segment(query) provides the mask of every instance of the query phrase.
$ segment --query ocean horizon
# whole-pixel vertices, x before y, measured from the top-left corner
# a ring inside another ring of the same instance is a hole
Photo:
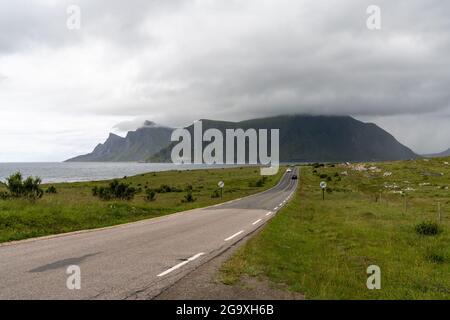
[[[191,170],[219,168],[225,167],[236,166],[237,165],[219,165],[191,164],[179,165],[171,163],[150,163],[128,162],[4,162],[0,164],[0,181],[5,182],[6,178],[15,173],[20,171],[24,177],[32,176],[41,178],[43,183],[81,182],[86,181],[98,181],[137,175],[152,172],[158,172],[176,170]]]

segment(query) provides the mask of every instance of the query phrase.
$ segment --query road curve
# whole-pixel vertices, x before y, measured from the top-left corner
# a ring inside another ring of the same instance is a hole
[[[114,227],[91,231],[17,242],[0,246],[0,299],[148,299],[155,296],[199,265],[219,254],[236,242],[261,226],[274,215],[291,197],[297,186],[297,181],[290,178],[298,172],[296,168],[293,173],[286,173],[275,188],[258,194],[212,207],[182,212],[162,217]],[[70,265],[80,266],[81,275],[81,289],[69,290],[66,283],[69,276],[66,272]]]

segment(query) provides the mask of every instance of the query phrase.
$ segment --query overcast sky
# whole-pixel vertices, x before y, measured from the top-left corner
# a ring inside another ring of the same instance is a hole
[[[274,115],[300,113],[350,115],[362,120],[374,122],[390,132],[400,141],[420,153],[437,152],[450,148],[450,1],[434,0],[342,0],[338,1],[306,0],[70,0],[2,0],[0,4],[0,161],[58,161],[90,151],[112,131],[119,133],[135,128],[146,119],[165,125],[184,126],[199,118],[237,120]],[[381,30],[368,30],[366,8],[373,3],[381,8]],[[73,3],[81,8],[81,29],[72,31],[67,28],[67,7]]]

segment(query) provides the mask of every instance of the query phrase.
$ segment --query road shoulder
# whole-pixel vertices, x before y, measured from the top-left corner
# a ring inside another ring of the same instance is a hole
[[[235,285],[225,285],[221,280],[220,267],[242,246],[252,237],[263,229],[261,229],[256,232],[249,235],[237,242],[221,254],[200,266],[152,299],[157,300],[254,300],[300,300],[305,299],[303,295],[289,291],[282,287],[273,283],[266,279],[261,279],[247,276],[243,276]]]

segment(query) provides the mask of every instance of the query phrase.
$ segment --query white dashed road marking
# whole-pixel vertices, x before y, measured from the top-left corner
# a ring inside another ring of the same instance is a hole
[[[253,225],[255,225],[262,221],[262,219],[259,219],[254,222],[253,221]]]
[[[202,252],[189,258],[185,261],[184,261],[177,265],[159,274],[158,273],[158,277],[162,277],[168,274],[185,265],[190,262],[195,260],[201,256],[205,254],[205,253]]]
[[[244,230],[242,230],[225,239],[224,241],[228,241],[236,237],[244,232]]]

